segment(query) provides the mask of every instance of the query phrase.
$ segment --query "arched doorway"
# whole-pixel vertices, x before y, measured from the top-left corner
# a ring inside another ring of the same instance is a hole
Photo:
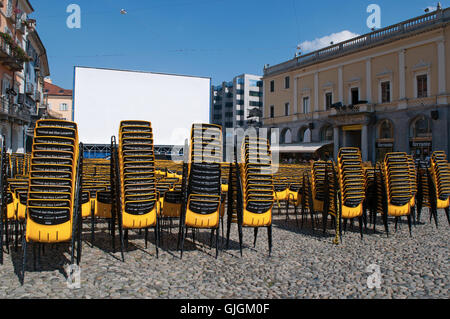
[[[381,120],[377,126],[376,135],[376,161],[382,161],[387,153],[393,152],[394,148],[394,127],[391,121],[387,119],[383,119],[385,120]]]
[[[284,128],[281,134],[280,144],[291,144],[292,142],[292,134],[290,129],[288,128]]]
[[[424,115],[420,115],[411,122],[410,129],[410,152],[414,157],[423,159],[427,159],[431,155],[432,149],[432,131],[431,122],[430,118]]]

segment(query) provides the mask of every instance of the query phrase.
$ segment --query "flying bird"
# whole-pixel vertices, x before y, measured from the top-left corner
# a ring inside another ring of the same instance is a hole
[[[127,12],[125,9],[121,9],[120,12],[123,16],[124,15],[128,13]]]

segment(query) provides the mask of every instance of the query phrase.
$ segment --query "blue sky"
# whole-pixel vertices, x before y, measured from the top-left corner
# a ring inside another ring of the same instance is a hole
[[[369,32],[366,21],[370,14],[366,12],[367,5],[374,3],[381,7],[381,28],[423,14],[426,7],[436,5],[438,1],[418,0],[348,0],[344,1],[330,0],[311,1],[295,0],[97,0],[29,0],[36,11],[30,17],[37,19],[37,30],[47,50],[52,80],[56,84],[68,89],[73,86],[73,69],[75,65],[184,74],[211,77],[213,85],[230,80],[236,75],[244,73],[261,74],[265,63],[272,65],[288,60],[294,56],[297,44],[317,39],[335,33],[345,31],[349,34],[363,34]],[[71,2],[81,6],[81,29],[69,29],[66,25],[66,8]],[[128,14],[120,15],[120,9],[125,9]],[[450,4],[444,1],[441,6],[446,7]]]

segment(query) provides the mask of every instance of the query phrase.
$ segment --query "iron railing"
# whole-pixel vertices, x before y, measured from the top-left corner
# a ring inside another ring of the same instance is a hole
[[[264,75],[268,75],[289,69],[293,67],[301,67],[327,59],[339,56],[349,52],[374,45],[390,39],[410,33],[450,20],[450,8],[443,10],[439,10],[414,18],[405,21],[379,30],[347,40],[307,54],[301,55],[289,61],[270,67],[264,68]]]

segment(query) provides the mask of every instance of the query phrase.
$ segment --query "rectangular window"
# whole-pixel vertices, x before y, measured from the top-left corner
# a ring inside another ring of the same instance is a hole
[[[68,109],[68,107],[66,103],[61,103],[60,106],[60,111],[67,111]]]
[[[249,91],[249,96],[256,97],[262,97],[262,92],[254,91]]]
[[[270,106],[270,118],[274,118],[274,106],[272,106],[274,105]]]
[[[359,98],[359,88],[355,87],[357,88],[352,88],[351,91],[351,104],[354,105],[358,104]]]
[[[252,87],[258,87],[258,80],[249,80],[249,86]]]
[[[309,113],[309,97],[304,97],[303,100],[303,113],[305,114]]]
[[[236,115],[244,115],[244,110],[236,110]]]
[[[285,116],[288,116],[289,114],[289,103],[285,103]]]
[[[274,92],[274,88],[275,84],[274,86],[274,80],[270,81],[270,92]]]
[[[285,89],[289,89],[290,85],[290,79],[288,75],[286,78],[285,76]]]
[[[427,74],[423,74],[425,75],[421,75],[417,76],[417,97],[419,98],[423,98],[428,96],[427,81]]]
[[[260,107],[262,106],[262,102],[254,101],[249,101],[249,106],[256,106]]]
[[[386,103],[391,102],[390,91],[390,82],[388,81],[386,81],[381,83],[381,103]]]
[[[331,92],[327,92],[325,95],[325,105],[327,110],[330,109],[330,108],[332,104],[332,94]]]

